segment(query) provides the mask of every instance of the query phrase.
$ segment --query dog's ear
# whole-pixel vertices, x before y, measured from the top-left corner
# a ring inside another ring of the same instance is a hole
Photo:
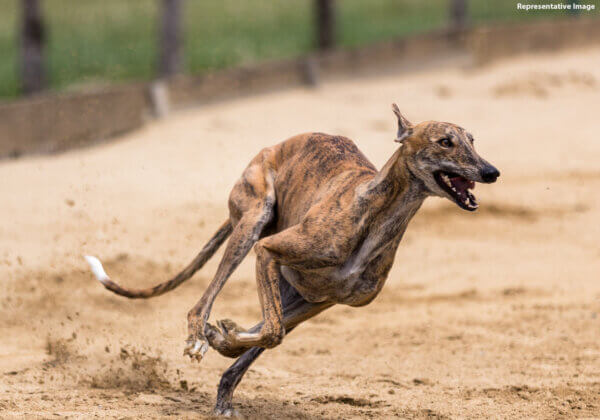
[[[394,141],[401,143],[408,137],[412,134],[413,130],[412,129],[412,124],[401,114],[399,108],[394,102],[392,105],[392,109],[397,118],[398,122],[398,126],[397,137]]]

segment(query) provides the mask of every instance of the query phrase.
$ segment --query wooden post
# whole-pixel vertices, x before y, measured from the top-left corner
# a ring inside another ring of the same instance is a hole
[[[162,0],[161,32],[160,37],[160,51],[159,74],[162,77],[168,77],[180,72],[182,67],[181,46],[181,0]]]
[[[335,44],[335,0],[315,0],[317,35],[317,47],[321,50],[325,50],[333,48]]]
[[[22,90],[24,94],[32,94],[40,91],[44,89],[46,85],[43,56],[45,39],[45,31],[40,4],[39,0],[21,0],[22,12],[21,35],[21,76]]]
[[[467,20],[467,0],[450,0],[450,18],[451,22],[450,27],[455,30],[462,30],[466,28]]]

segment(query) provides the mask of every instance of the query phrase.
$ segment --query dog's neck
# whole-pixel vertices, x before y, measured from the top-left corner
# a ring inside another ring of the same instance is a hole
[[[365,186],[365,190],[362,196],[369,201],[373,216],[370,221],[369,230],[375,229],[384,231],[385,240],[389,240],[403,233],[407,225],[429,194],[425,185],[410,169],[407,162],[410,157],[403,146],[398,149],[375,176]]]

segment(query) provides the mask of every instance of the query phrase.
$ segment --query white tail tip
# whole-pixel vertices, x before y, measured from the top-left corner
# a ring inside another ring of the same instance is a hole
[[[105,281],[110,279],[109,278],[104,269],[101,262],[97,257],[91,256],[86,256],[84,257],[90,266],[93,273],[97,280],[104,284]]]

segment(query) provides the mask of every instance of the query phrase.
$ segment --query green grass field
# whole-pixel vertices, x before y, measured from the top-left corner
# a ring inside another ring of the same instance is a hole
[[[158,0],[42,0],[48,29],[47,61],[50,85],[54,89],[73,88],[77,86],[127,80],[148,80],[154,75],[157,57],[157,32]],[[184,11],[185,59],[186,72],[193,73],[269,59],[293,57],[311,50],[313,45],[312,0],[187,0]],[[340,46],[353,46],[436,29],[447,24],[448,0],[338,0],[338,38]],[[0,0],[0,98],[11,98],[19,95],[17,30],[18,22],[18,0]],[[541,18],[551,16],[560,17],[565,13],[521,12],[516,10],[515,2],[507,0],[470,0],[469,16],[473,23]]]

